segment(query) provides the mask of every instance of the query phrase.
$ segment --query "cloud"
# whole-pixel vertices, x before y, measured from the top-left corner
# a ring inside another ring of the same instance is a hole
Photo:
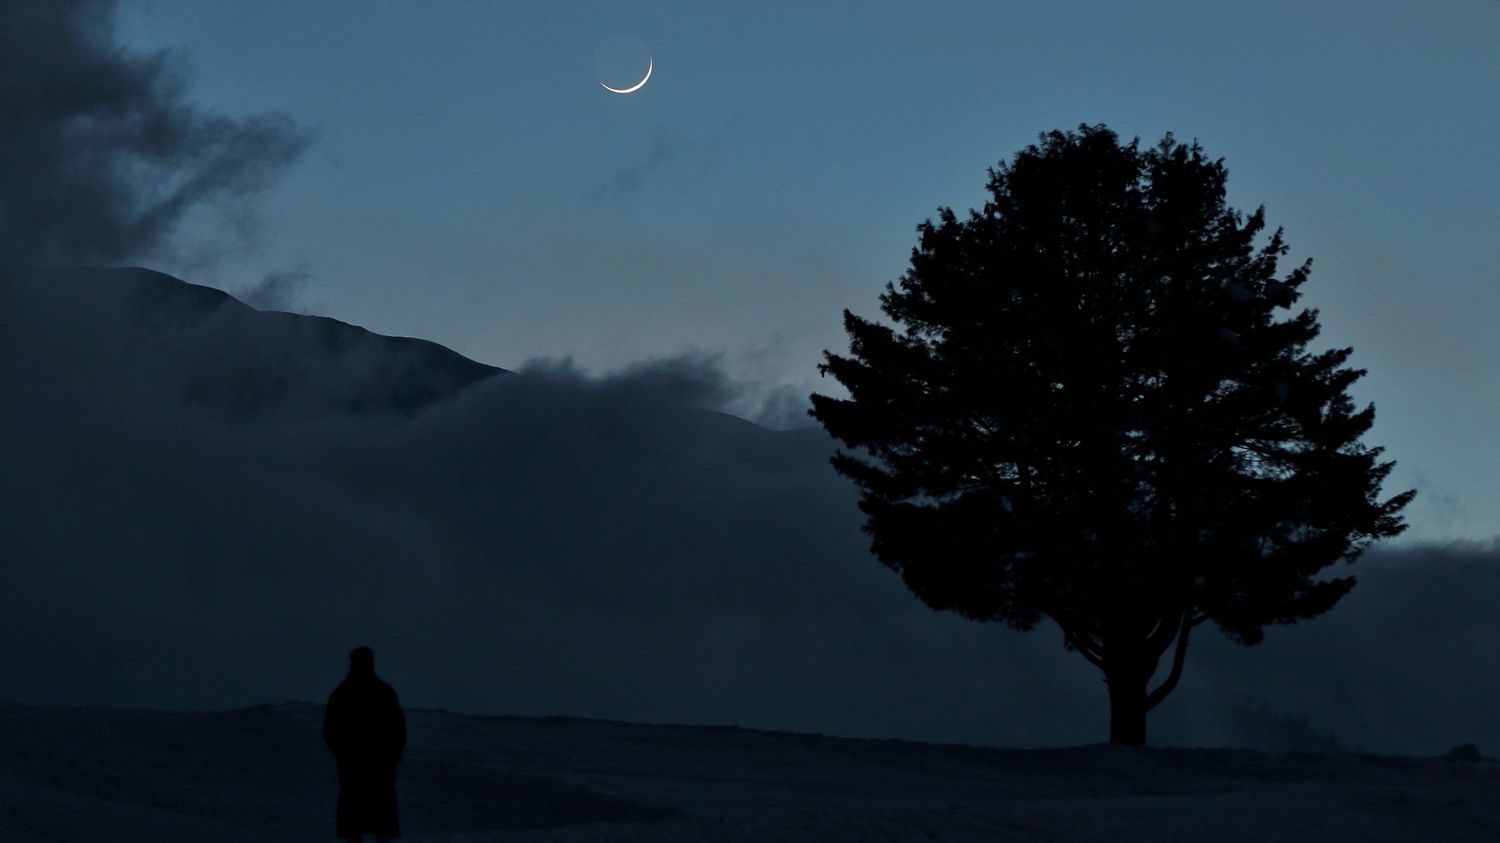
[[[694,148],[696,144],[689,143],[679,133],[666,129],[659,129],[653,134],[650,148],[642,159],[617,170],[597,185],[592,192],[593,198],[618,198],[638,193],[647,179]]]
[[[1032,637],[1003,659],[1007,639],[928,612],[868,556],[852,489],[826,465],[833,443],[819,430],[776,433],[717,411],[738,392],[711,357],[675,358],[590,377],[565,363],[535,361],[518,374],[487,379],[413,416],[357,415],[303,399],[297,413],[226,415],[194,387],[214,372],[257,372],[251,383],[281,383],[278,373],[316,372],[318,388],[340,394],[363,382],[368,365],[299,340],[302,328],[257,335],[220,314],[127,297],[93,296],[55,282],[6,295],[17,329],[4,335],[0,391],[29,398],[0,419],[0,441],[25,444],[0,478],[5,588],[0,589],[0,636],[27,643],[0,653],[10,699],[91,704],[210,707],[325,695],[354,642],[372,643],[409,704],[464,709],[755,725],[865,734],[1045,740],[1025,695],[1006,700],[1010,678],[988,666],[1024,664],[1039,688],[1059,642]],[[920,688],[957,692],[935,719]],[[221,404],[244,398],[236,391],[208,396]],[[99,279],[100,290],[124,290],[118,279]],[[249,313],[256,321],[297,318]]]
[[[372,344],[362,352],[327,340],[333,320],[171,304],[194,287],[145,299],[121,294],[121,279],[84,279],[111,296],[51,284],[0,288],[13,323],[0,336],[0,393],[14,397],[0,421],[8,458],[0,479],[0,633],[5,695],[13,701],[166,707],[224,707],[290,699],[321,700],[340,676],[349,647],[369,643],[408,705],[494,713],[555,714],[1032,746],[1105,740],[1106,698],[1097,671],[1064,650],[1053,627],[1026,635],[928,610],[870,556],[854,489],[826,464],[835,444],[819,428],[774,432],[721,412],[744,392],[711,355],[661,360],[594,377],[562,361],[532,361],[519,374],[482,378],[412,414],[354,412],[369,402],[314,400],[309,394],[360,395],[392,359]],[[1239,648],[1206,627],[1194,645],[1182,686],[1151,719],[1154,740],[1285,749],[1329,732],[1350,749],[1435,753],[1471,740],[1490,753],[1500,739],[1489,701],[1500,696],[1500,676],[1489,670],[1500,635],[1500,546],[1422,545],[1369,551],[1353,569],[1360,585],[1325,618],[1271,630],[1262,646]],[[245,416],[220,411],[245,391],[188,389],[218,373],[239,373],[224,383],[291,383],[297,411]]]
[[[631,364],[604,378],[590,378],[569,359],[534,358],[521,366],[520,371],[538,383],[565,384],[590,396],[592,400],[609,407],[646,407],[666,405],[711,409],[720,407],[738,394],[738,389],[721,369],[719,354],[695,352]]]
[[[808,416],[811,405],[809,391],[788,385],[763,386],[757,392],[758,404],[745,415],[762,426],[776,430],[788,430],[811,427],[816,424]]]
[[[1489,669],[1500,649],[1500,621],[1493,609],[1500,600],[1500,538],[1486,542],[1460,541],[1371,548],[1349,571],[1359,580],[1356,589],[1326,616],[1294,626],[1271,628],[1263,645],[1245,650],[1210,634],[1196,649],[1182,689],[1203,708],[1199,713],[1178,710],[1187,720],[1199,719],[1205,734],[1220,728],[1204,714],[1237,702],[1255,701],[1287,714],[1303,715],[1351,749],[1433,755],[1462,743],[1477,742],[1489,755],[1500,749],[1500,725],[1494,720],[1492,702],[1500,693],[1500,675]]]
[[[310,275],[305,269],[276,271],[268,273],[259,281],[236,293],[236,298],[254,308],[264,311],[300,312],[298,305],[303,290],[310,280]]]
[[[0,267],[33,264],[97,264],[129,261],[166,244],[183,217],[198,208],[217,209],[242,225],[245,217],[242,201],[266,188],[304,150],[310,136],[283,114],[261,114],[235,119],[209,112],[186,101],[186,69],[182,57],[171,53],[131,54],[116,43],[113,26],[114,0],[64,0],[54,3],[0,3],[0,113],[6,117],[0,152]]]

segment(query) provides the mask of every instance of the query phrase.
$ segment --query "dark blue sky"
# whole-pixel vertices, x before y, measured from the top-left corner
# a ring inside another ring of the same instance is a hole
[[[207,218],[194,218],[172,247],[138,261],[197,282],[244,291],[272,272],[300,276],[289,304],[388,333],[430,338],[481,361],[513,368],[532,356],[570,357],[593,372],[691,349],[718,353],[756,397],[776,388],[831,390],[814,372],[822,348],[844,348],[840,309],[874,316],[879,287],[904,271],[916,224],[944,204],[963,210],[982,202],[985,170],[1050,130],[1103,121],[1126,137],[1196,139],[1230,168],[1230,203],[1248,211],[1264,203],[1270,225],[1285,225],[1293,262],[1316,259],[1304,303],[1321,309],[1325,345],[1354,345],[1352,364],[1371,373],[1353,388],[1357,402],[1375,401],[1379,416],[1367,440],[1399,462],[1386,492],[1418,486],[1406,539],[1493,536],[1500,509],[1500,441],[1493,428],[1500,411],[1500,203],[1500,160],[1490,149],[1500,130],[1500,2],[1455,0],[1427,8],[1411,3],[1042,2],[745,4],[649,3],[314,2],[131,0],[120,8],[120,36],[133,49],[176,48],[189,59],[189,98],[225,115],[281,110],[317,133],[302,161],[265,196],[254,248],[216,255]],[[619,32],[641,39],[656,63],[649,85],[629,97],[605,93],[593,78],[596,45]]]

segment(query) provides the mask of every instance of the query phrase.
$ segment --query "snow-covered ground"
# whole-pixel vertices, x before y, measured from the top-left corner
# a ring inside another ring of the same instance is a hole
[[[1153,748],[1135,751],[1103,745],[1025,750],[841,738],[717,727],[654,725],[555,718],[489,717],[411,709],[410,742],[399,785],[405,840],[443,843],[498,841],[765,841],[769,840],[1266,841],[1493,841],[1500,838],[1500,768],[1492,762],[1347,754],[1279,755],[1240,750]],[[321,706],[292,703],[221,712],[180,712],[0,705],[0,841],[224,841],[332,839],[335,772],[320,743]]]

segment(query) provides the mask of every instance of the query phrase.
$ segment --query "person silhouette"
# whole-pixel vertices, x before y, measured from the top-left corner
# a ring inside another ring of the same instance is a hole
[[[368,833],[379,843],[400,836],[395,786],[396,770],[406,744],[405,718],[394,689],[375,674],[373,651],[367,647],[359,647],[350,652],[350,672],[332,693],[325,708],[324,741],[336,761],[339,779],[336,826],[338,838],[359,841]]]

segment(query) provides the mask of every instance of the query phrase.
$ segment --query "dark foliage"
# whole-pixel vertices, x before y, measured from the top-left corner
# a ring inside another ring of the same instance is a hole
[[[1266,225],[1262,208],[1247,216],[1225,205],[1226,167],[1169,135],[1145,151],[1101,125],[1048,134],[990,173],[991,202],[961,220],[948,208],[921,225],[909,270],[879,298],[894,328],[844,312],[850,356],[827,353],[820,369],[847,387],[849,400],[814,394],[811,414],[852,450],[834,457],[835,468],[859,484],[873,550],[928,606],[1028,631],[1048,617],[1063,629],[1065,645],[1103,670],[1111,691],[1111,741],[1134,745],[1145,740],[1145,715],[1177,685],[1192,628],[1209,620],[1240,644],[1257,644],[1265,624],[1296,622],[1328,611],[1354,586],[1354,578],[1319,576],[1336,561],[1354,561],[1369,542],[1404,530],[1399,514],[1415,491],[1377,500],[1392,465],[1358,441],[1374,420],[1373,404],[1356,412],[1345,390],[1366,372],[1342,367],[1353,349],[1307,352],[1319,329],[1316,309],[1277,321],[1272,311],[1292,308],[1311,261],[1277,278],[1277,260],[1288,251],[1279,228],[1257,247]],[[1170,673],[1154,691],[1148,684],[1166,652],[1173,651]]]

